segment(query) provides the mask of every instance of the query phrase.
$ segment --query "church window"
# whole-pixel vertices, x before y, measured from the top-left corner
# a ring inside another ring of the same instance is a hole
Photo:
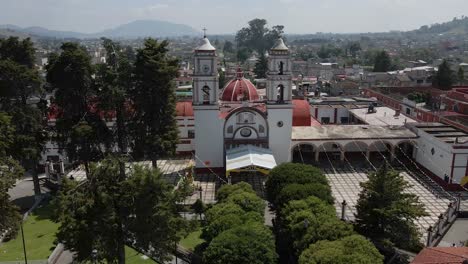
[[[231,124],[227,129],[227,133],[230,134],[234,133],[233,132],[233,127]]]
[[[195,138],[195,131],[193,130],[188,130],[188,138],[192,139]]]
[[[247,128],[242,128],[244,129],[241,129],[240,133],[242,137],[250,137],[252,133],[251,129]]]
[[[264,133],[265,131],[265,129],[263,125],[259,125],[259,133]]]

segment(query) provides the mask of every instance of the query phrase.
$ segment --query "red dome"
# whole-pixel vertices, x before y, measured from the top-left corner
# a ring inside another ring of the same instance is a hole
[[[233,102],[242,101],[254,101],[259,99],[259,97],[255,86],[247,79],[243,77],[243,73],[240,68],[237,71],[236,78],[230,81],[225,87],[222,93],[221,98],[222,101],[229,101]]]
[[[311,108],[309,103],[305,100],[293,100],[293,106],[294,104],[293,113],[293,126],[311,126],[311,115],[310,110]]]

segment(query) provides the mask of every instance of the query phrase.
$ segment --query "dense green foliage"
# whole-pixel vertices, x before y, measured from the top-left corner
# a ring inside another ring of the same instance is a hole
[[[0,112],[0,231],[10,230],[6,238],[7,240],[16,236],[21,218],[18,208],[10,201],[10,197],[8,191],[23,174],[24,172],[21,166],[12,158],[7,155],[14,139],[14,128],[11,124],[11,118],[4,113]]]
[[[21,40],[17,38],[12,37],[7,39],[0,39],[0,110],[5,112],[12,117],[11,124],[15,130],[15,135],[9,153],[17,161],[26,169],[30,171],[33,177],[35,195],[40,194],[39,182],[36,169],[44,144],[46,138],[43,120],[46,114],[45,100],[42,97],[42,81],[37,70],[34,68],[35,50],[32,42],[29,38]],[[34,96],[41,98],[38,103],[33,103],[29,100]]]
[[[446,90],[450,90],[455,81],[454,82],[455,78],[454,73],[448,61],[447,60],[443,60],[443,62],[439,65],[437,73],[434,78],[434,82],[433,84],[440,89]]]
[[[154,166],[159,157],[174,154],[178,140],[178,129],[175,118],[176,113],[175,108],[176,101],[174,84],[173,79],[178,76],[178,60],[167,55],[169,42],[165,41],[160,42],[153,39],[146,39],[144,43],[144,47],[137,51],[135,66],[134,87],[131,91],[130,96],[134,104],[134,115],[131,120],[131,133],[133,136],[133,147],[134,155],[137,159],[146,158],[151,159]]]
[[[274,203],[278,208],[282,207],[290,201],[295,200],[299,200],[304,199],[310,196],[314,196],[329,204],[333,204],[334,199],[331,194],[331,190],[329,186],[324,184],[314,183],[298,184],[294,183],[285,186],[280,192],[277,196]]]
[[[398,172],[389,170],[385,165],[376,172],[369,174],[368,181],[361,183],[362,190],[356,207],[357,211],[356,218],[356,228],[358,232],[374,241],[385,245],[392,244],[402,248],[417,250],[420,246],[420,236],[415,225],[415,220],[420,217],[427,215],[423,204],[419,202],[418,196],[406,191],[410,186]]]
[[[251,51],[255,51],[259,54],[263,54],[274,45],[275,41],[283,34],[284,26],[279,25],[273,26],[270,30],[267,26],[267,21],[264,19],[257,19],[252,20],[248,22],[248,27],[245,27],[238,31],[236,35],[236,38],[238,49],[245,48]]]
[[[209,243],[203,254],[203,257],[206,263],[245,263],[249,262],[258,263],[274,263],[277,257],[272,232],[267,228],[263,226],[264,220],[263,216],[264,212],[265,204],[255,193],[249,184],[243,182],[233,185],[226,185],[221,187],[217,195],[218,203],[209,209],[205,215],[206,225],[203,229],[201,237]]]
[[[260,54],[260,56],[257,61],[255,65],[254,72],[256,76],[256,78],[266,78],[267,70],[268,72],[268,61],[265,55],[266,54]]]
[[[281,237],[288,238],[289,246],[292,247],[294,254],[297,256],[309,245],[321,240],[334,240],[354,234],[352,225],[345,223],[337,218],[333,205],[328,204],[316,197],[311,196],[303,200],[292,201],[286,205],[280,213],[281,221]]]
[[[173,192],[173,188],[162,178],[159,171],[137,166],[133,166],[123,180],[120,176],[120,161],[113,159],[105,159],[99,164],[93,165],[90,172],[90,180],[79,185],[70,181],[65,181],[62,189],[55,202],[57,203],[56,218],[60,225],[57,237],[67,248],[77,253],[77,260],[82,261],[89,258],[94,248],[98,253],[98,259],[113,263],[117,261],[121,262],[125,259],[124,248],[125,243],[131,243],[137,248],[158,259],[166,259],[186,226],[185,222],[176,211],[176,197]]]
[[[261,223],[251,223],[249,224],[235,227],[222,233],[211,241],[203,256],[205,263],[216,264],[242,264],[246,263],[259,264],[266,264],[275,263],[277,258],[273,236],[270,230]]]
[[[84,162],[86,168],[86,172],[89,173],[89,162],[103,157],[105,150],[101,148],[103,144],[109,148],[111,143],[111,133],[100,116],[96,106],[98,100],[94,99],[96,95],[93,89],[93,79],[94,69],[91,64],[91,59],[85,48],[75,43],[62,43],[60,55],[55,54],[51,55],[47,69],[47,80],[50,84],[51,88],[55,90],[55,101],[53,102],[60,110],[60,114],[57,119],[56,125],[57,139],[61,146],[66,149],[69,160],[73,162]]]
[[[359,235],[352,235],[333,241],[320,241],[312,245],[302,253],[299,259],[299,264],[374,264],[383,263],[383,257],[377,250],[372,243],[365,238]]]
[[[281,190],[289,184],[319,184],[323,185],[324,189],[329,189],[328,181],[320,169],[312,166],[294,163],[284,163],[275,167],[270,173],[265,185],[266,189],[267,198],[269,202],[275,204],[277,197],[281,192]],[[283,196],[281,201],[286,201],[287,198]]]
[[[390,57],[388,53],[384,50],[381,50],[375,57],[374,62],[374,66],[373,71],[376,72],[386,72],[391,70],[392,68],[392,62]]]

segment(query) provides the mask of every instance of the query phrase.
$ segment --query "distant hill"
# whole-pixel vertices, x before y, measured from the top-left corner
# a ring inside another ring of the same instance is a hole
[[[196,35],[200,33],[191,27],[186,25],[181,24],[177,24],[168,22],[156,20],[138,20],[133,22],[119,26],[115,28],[106,30],[95,34],[94,35],[98,37],[103,36],[107,37],[124,38],[152,37],[171,37],[189,35]]]
[[[460,18],[454,18],[452,21],[421,26],[418,30],[409,31],[409,33],[430,34],[446,34],[457,35],[468,34],[468,17],[463,16]]]
[[[160,37],[172,37],[190,35],[196,35],[200,33],[191,27],[186,25],[172,23],[164,21],[154,20],[138,20],[114,28],[91,34],[68,31],[51,30],[41,27],[31,27],[23,28],[13,25],[8,24],[6,25],[0,25],[0,32],[7,30],[41,37],[64,38],[97,38],[101,37],[120,38]]]

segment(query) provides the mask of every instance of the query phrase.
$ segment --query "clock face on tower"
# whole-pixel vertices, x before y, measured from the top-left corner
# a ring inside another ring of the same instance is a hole
[[[204,73],[208,73],[210,71],[210,67],[207,65],[203,65],[202,69]]]

